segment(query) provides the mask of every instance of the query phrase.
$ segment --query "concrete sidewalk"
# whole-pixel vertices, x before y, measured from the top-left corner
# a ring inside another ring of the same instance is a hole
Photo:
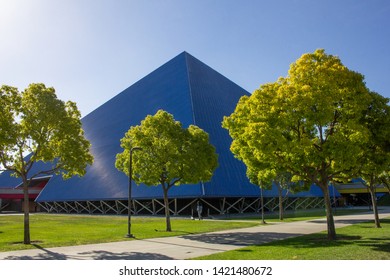
[[[241,248],[246,246],[274,241],[302,235],[325,231],[327,228],[326,219],[315,219],[315,220],[286,223],[278,223],[248,228],[208,233],[181,236],[107,243],[51,248],[42,248],[36,245],[37,249],[5,252],[0,253],[0,259],[7,260],[31,260],[29,259],[41,260],[153,260],[187,259]],[[342,227],[365,221],[373,221],[373,213],[368,213],[340,216],[335,217],[336,228]],[[386,207],[381,207],[380,211],[380,218],[390,217],[390,208]]]

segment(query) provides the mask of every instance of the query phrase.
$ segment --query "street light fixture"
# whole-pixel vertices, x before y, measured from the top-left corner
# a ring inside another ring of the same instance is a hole
[[[128,194],[128,231],[126,237],[130,238],[134,238],[135,237],[132,233],[131,235],[131,206],[132,182],[132,157],[133,151],[138,150],[142,150],[142,148],[138,147],[132,147],[130,150],[130,156],[129,171],[129,175]]]

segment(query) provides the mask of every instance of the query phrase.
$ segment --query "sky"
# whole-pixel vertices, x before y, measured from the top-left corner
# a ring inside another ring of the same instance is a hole
[[[55,89],[59,99],[75,101],[83,116],[87,114],[183,51],[191,54],[251,93],[262,84],[275,81],[282,76],[286,76],[290,65],[305,53],[314,52],[317,48],[325,49],[326,53],[338,56],[345,66],[364,75],[368,88],[390,98],[390,1],[385,0],[232,0],[52,0],[0,0],[0,85],[12,85],[22,91],[31,83],[42,83]]]

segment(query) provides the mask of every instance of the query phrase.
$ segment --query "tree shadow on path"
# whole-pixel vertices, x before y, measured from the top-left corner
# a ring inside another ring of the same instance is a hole
[[[5,260],[70,260],[68,259],[77,260],[82,260],[86,259],[95,260],[169,260],[173,258],[160,254],[149,253],[133,252],[124,252],[116,253],[103,250],[97,250],[82,252],[71,254],[67,254],[55,252],[37,245],[32,245],[43,252],[41,253],[33,255],[15,256],[10,256],[5,258]]]
[[[90,256],[90,259],[97,260],[171,260],[173,259],[169,257],[161,254],[150,253],[132,252],[127,252],[115,253],[107,251],[101,250],[96,250],[94,251],[79,253],[79,255],[86,255]]]
[[[261,244],[283,239],[301,236],[302,234],[289,233],[269,232],[259,233],[243,232],[239,233],[216,233],[197,235],[182,236],[181,238],[190,240],[212,244],[223,244],[239,246],[245,246]]]
[[[47,249],[35,244],[32,244],[33,246],[42,251],[43,252],[36,255],[13,256],[6,257],[5,260],[66,260],[67,256],[64,254],[59,253],[51,251],[49,250],[51,249]]]

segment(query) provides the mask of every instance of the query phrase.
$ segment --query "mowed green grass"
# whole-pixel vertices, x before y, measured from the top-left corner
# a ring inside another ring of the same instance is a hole
[[[328,241],[326,232],[298,237],[288,239],[255,246],[249,246],[241,249],[199,258],[205,260],[390,260],[390,219],[382,219],[381,224],[382,228],[375,228],[373,222],[358,224],[342,228],[336,229],[338,239],[335,241]]]
[[[284,218],[282,222],[291,222],[307,220],[313,219],[322,218],[326,217],[325,209],[305,209],[307,210],[285,211]],[[336,216],[349,215],[367,212],[370,210],[366,209],[357,208],[359,209],[349,208],[340,208],[342,209],[333,210],[333,215]],[[265,219],[266,223],[271,223],[280,222],[278,212],[272,212],[270,213],[265,213]],[[239,219],[252,220],[257,220],[261,219],[260,214],[251,215],[246,217],[242,217]],[[227,220],[235,220],[234,215]]]
[[[30,215],[30,222],[31,240],[34,245],[23,245],[23,215],[0,215],[0,251],[7,251],[36,248],[36,246],[47,248],[51,247],[75,245],[98,243],[129,240],[125,236],[127,232],[127,217],[123,216],[100,216],[78,215],[36,214]],[[138,239],[173,236],[215,231],[233,228],[238,228],[254,226],[260,223],[256,221],[241,222],[229,221],[216,221],[181,219],[172,218],[172,232],[165,232],[165,218],[154,217],[132,217],[132,233]]]

